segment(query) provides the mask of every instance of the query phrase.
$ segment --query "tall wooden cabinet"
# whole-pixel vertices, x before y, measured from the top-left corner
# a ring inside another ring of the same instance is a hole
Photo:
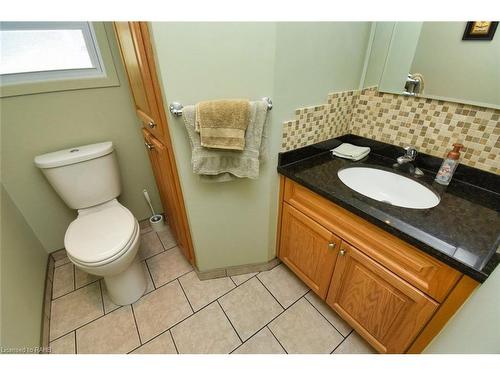
[[[114,27],[116,36],[132,93],[137,115],[140,121],[145,145],[147,149],[161,199],[165,217],[179,245],[187,259],[193,264],[195,263],[194,253],[184,202],[168,128],[167,118],[157,75],[154,56],[147,23],[143,22],[115,22]]]

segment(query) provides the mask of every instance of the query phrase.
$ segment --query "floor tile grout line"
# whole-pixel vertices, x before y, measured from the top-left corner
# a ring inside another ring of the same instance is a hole
[[[306,297],[308,293],[307,292],[305,296],[304,296],[307,301],[322,317],[338,332],[344,339],[349,336],[349,335],[352,331],[352,327],[348,326],[351,328],[351,332],[345,336],[341,333],[339,329],[331,322],[329,320],[315,305]]]
[[[207,306],[218,300],[237,288],[239,286],[234,286],[236,287],[232,287],[232,288],[221,295],[212,300],[201,307],[196,311],[195,312],[193,308],[194,313],[196,313]],[[186,293],[186,297],[190,303],[189,299]],[[194,272],[196,271],[191,271]],[[180,279],[179,282],[180,284]]]
[[[256,275],[256,278],[262,285],[271,295],[278,304],[285,310],[287,310],[286,309],[274,295],[264,284],[257,276],[259,275]],[[300,296],[299,299],[301,298]]]
[[[278,343],[282,348],[285,352],[287,354],[289,354],[285,347],[280,341],[273,331],[272,332],[271,328],[266,325],[266,326]]]
[[[176,279],[186,299],[192,311],[192,315],[196,314],[195,313],[195,312],[188,297],[187,296],[187,295],[182,285],[181,281],[178,278]]]
[[[68,262],[61,264],[60,264],[56,266],[55,263],[54,261],[54,270],[57,268],[59,268],[68,264],[72,263],[69,259],[68,257]]]
[[[76,331],[77,330],[73,331],[74,336],[75,350],[75,354],[78,354],[77,338],[76,334]]]
[[[265,327],[269,327],[267,328],[272,332],[271,328],[269,326],[270,322],[271,323],[278,318],[283,314],[290,308],[298,302],[302,297],[301,297],[290,305],[287,309],[285,309],[273,318],[267,323],[263,326],[259,328],[256,332],[247,338],[242,344],[246,342],[260,331]],[[252,278],[256,277],[258,275],[254,275]],[[221,307],[223,310],[225,312],[222,306],[221,304]],[[248,280],[244,282],[244,283],[248,281]],[[249,281],[251,279],[250,277]]]
[[[76,284],[76,276],[75,267],[76,267],[73,263],[73,265],[74,283],[73,281],[74,290],[71,291],[51,299],[51,301],[53,301],[70,294],[94,283],[97,281],[103,280],[103,276],[98,279],[88,283],[80,286],[77,289]],[[146,260],[163,253],[169,250],[164,250],[161,252],[156,254],[142,260],[140,262],[144,261],[148,269],[148,273],[150,274],[155,290],[164,285],[166,284],[163,284],[160,286],[156,286],[153,278],[149,269],[149,267],[146,261]],[[183,276],[192,271],[190,271],[177,277],[178,278]],[[67,262],[66,264],[58,266],[58,267],[63,266],[68,264]],[[143,296],[148,294],[152,291],[149,292],[144,294]],[[166,282],[169,283],[170,281]]]
[[[99,281],[99,287],[101,299],[101,305],[103,313],[103,316],[106,315],[104,304],[103,292],[102,287],[100,280]]]
[[[176,243],[173,245],[167,248],[163,245],[163,242],[162,244],[163,249],[164,247],[164,251],[168,251],[174,249],[172,248],[178,247],[178,244]],[[161,240],[160,241],[161,243]]]
[[[168,331],[174,345],[175,351],[176,349],[177,354],[180,354],[174,339],[173,335],[171,331],[171,329],[168,330]]]
[[[138,326],[137,320],[135,314],[134,307],[133,309],[133,304],[130,305],[134,321],[137,334],[138,334],[139,342],[140,343],[139,347],[143,345],[142,342],[142,340]],[[138,348],[133,349],[134,350]]]
[[[330,354],[333,354],[337,348],[339,348],[347,339],[354,331],[353,329],[349,334],[345,337],[344,338],[332,351]]]
[[[216,301],[218,302],[218,299],[217,299],[206,305],[201,308],[195,313],[194,312],[180,321],[176,323],[167,329],[158,334],[142,344],[141,346],[146,344],[151,341],[155,338],[164,333],[168,330],[170,330],[190,317],[201,311],[212,303]],[[80,329],[93,322],[103,317],[124,307],[125,306],[120,306],[115,309],[106,314],[106,313],[82,325],[77,327],[73,330],[75,333],[76,338],[76,330]],[[180,284],[179,278],[193,271],[191,270],[166,283],[156,288],[155,291],[163,287],[172,283],[177,280]],[[221,298],[227,294],[241,286],[257,276],[260,272],[258,273],[234,288],[233,288],[218,298]],[[51,342],[56,340],[66,335],[72,331],[69,331],[51,340]],[[92,282],[84,286],[87,286],[100,281],[101,279]],[[143,295],[144,296],[153,292],[154,290],[150,292]],[[283,313],[282,311],[278,316],[276,316],[273,320]],[[187,302],[190,303],[188,299],[186,295]],[[221,307],[224,313],[225,312],[221,305]],[[263,328],[262,326],[257,332]],[[152,280],[152,281],[154,285],[154,280]],[[252,334],[249,338],[253,336]],[[101,285],[98,286],[101,288]],[[238,333],[236,332],[238,336],[239,337]],[[78,289],[82,289],[84,287]],[[67,293],[69,294],[73,292]],[[102,288],[101,291],[102,294]],[[50,319],[49,322],[50,325]],[[173,340],[173,334],[172,337]],[[181,288],[182,290],[182,285]],[[141,342],[141,337],[140,340]],[[240,339],[242,342],[241,338]]]
[[[226,277],[228,277],[234,285],[235,287],[235,288],[239,286],[234,282],[234,281],[231,276],[227,276],[226,274]]]
[[[253,278],[257,276],[258,275],[255,275],[253,276],[247,280],[246,280],[239,285],[237,285],[233,288],[223,294],[212,301],[206,305],[204,307],[213,302],[217,300],[217,301],[222,298],[228,294],[241,286],[249,281]],[[230,278],[230,276],[225,276],[228,277]]]
[[[154,290],[158,289],[157,288],[153,278],[151,272],[149,268],[149,266],[146,260],[144,260],[145,265],[151,280],[153,285]]]
[[[77,330],[82,328],[88,325],[105,316],[107,315],[105,314],[103,314],[91,320],[79,326],[78,326],[71,330],[66,332],[50,341],[51,342],[56,340],[72,332],[73,331],[75,331],[75,335]],[[119,310],[117,309],[121,308],[125,306],[120,306],[120,307],[114,310],[113,311],[113,312]]]
[[[267,327],[271,332],[282,348],[287,352],[279,340],[274,334],[268,325],[270,324],[301,299],[305,297],[309,291],[305,292],[301,297],[292,303],[289,307],[284,309],[284,310],[271,320],[265,325],[257,330],[254,334],[250,336],[247,340],[243,341],[227,316],[219,301],[219,299],[237,288],[245,283],[250,281],[252,278],[257,277],[258,273],[239,285],[236,286],[219,297],[215,300],[209,303],[201,308],[195,313],[191,314],[162,332],[143,343],[142,342],[139,331],[138,334],[141,345],[134,349],[132,351],[148,343],[163,334],[167,331],[169,331],[175,346],[177,352],[179,352],[175,343],[171,330],[175,327],[191,317],[195,314],[202,311],[205,308],[214,302],[217,301],[223,312],[226,317],[239,338],[242,343],[232,351],[233,352],[243,345],[247,341],[254,336],[264,328]],[[77,328],[73,331],[68,332],[58,337],[51,341],[51,342],[56,340],[60,338],[69,333],[74,332],[76,341],[76,330],[77,330],[103,317],[103,315]],[[178,279],[183,276],[192,271],[190,271],[159,287],[160,288],[169,284],[170,284],[176,280],[178,281],[180,285],[189,304],[190,302],[186,295],[181,283]],[[347,336],[336,346],[334,350],[339,347],[352,332]],[[121,306],[112,311],[115,311],[125,306]],[[136,329],[138,330],[137,323],[135,320],[136,325]],[[262,282],[259,278],[259,282],[263,283]],[[102,295],[102,288],[101,290],[101,297]],[[135,312],[134,314],[134,321],[135,319]],[[337,330],[335,326],[331,325]],[[93,282],[101,281],[97,280]],[[309,301],[308,299],[308,303],[312,303]],[[133,312],[133,308],[131,305],[132,310]],[[271,295],[273,294],[269,291]],[[323,314],[319,313],[323,316],[324,318]],[[341,334],[342,338],[344,336]]]
[[[267,327],[265,326],[258,330],[250,336],[238,346],[229,353],[230,354],[231,354],[246,343],[247,342],[265,328]]]
[[[101,278],[98,279],[91,282],[76,289],[71,291],[52,299],[51,301],[55,301],[70,294],[82,289],[95,283],[101,281],[99,280],[103,280],[102,276]]]
[[[178,276],[171,280],[167,281],[167,282],[156,287],[156,290],[176,280],[178,280],[182,277],[188,274],[193,271],[193,267],[192,269]],[[154,280],[153,279],[153,284],[156,285],[154,282]]]
[[[179,321],[168,328],[162,331],[156,335],[146,341],[145,341],[143,345],[145,345],[161,335],[170,330],[170,331],[177,326],[186,320],[195,315],[195,312],[194,314],[192,313]],[[208,305],[197,311],[197,313],[200,312],[205,309]],[[173,340],[173,334],[171,334],[172,338]]]
[[[131,306],[133,304],[128,304],[130,305],[120,305],[115,309],[107,314],[104,314],[82,325],[75,328],[74,331],[75,331],[103,317],[109,314],[127,306]],[[191,314],[180,321],[176,323],[167,329],[163,331],[159,334],[146,341],[143,345],[147,343],[153,339],[164,333],[168,330],[174,327],[183,321],[190,317],[194,315],[194,313],[191,313]],[[176,281],[180,283],[177,278],[165,284],[164,284],[156,289],[157,290]],[[72,331],[69,331],[57,337],[52,340],[50,340],[50,342],[54,341],[66,335]],[[207,305],[196,312],[199,312],[209,305]],[[148,294],[152,293],[153,291],[150,292],[145,294],[141,297],[141,298]],[[98,282],[100,280],[97,280],[92,283]],[[49,319],[49,323],[50,325],[50,321]]]
[[[244,342],[244,341],[239,334],[231,321],[224,310],[218,299],[216,301],[218,305],[221,309],[224,315],[233,329],[239,339],[241,343],[241,346]]]

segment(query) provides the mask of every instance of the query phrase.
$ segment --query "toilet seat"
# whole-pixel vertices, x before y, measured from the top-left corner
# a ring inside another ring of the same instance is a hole
[[[128,250],[138,234],[139,228],[137,221],[130,211],[116,201],[106,203],[101,206],[85,210],[80,211],[78,218],[73,221],[69,226],[66,232],[64,241],[66,250],[70,258],[79,264],[90,267],[95,267],[109,263],[122,256]]]

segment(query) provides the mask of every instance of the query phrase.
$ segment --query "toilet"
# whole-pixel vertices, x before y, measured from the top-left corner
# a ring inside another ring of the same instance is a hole
[[[142,296],[146,289],[146,278],[142,267],[136,258],[140,242],[138,221],[128,209],[119,203],[117,199],[121,191],[119,170],[112,142],[102,142],[63,150],[37,156],[34,160],[36,166],[40,168],[49,182],[68,207],[78,210],[78,216],[67,228],[64,239],[64,244],[70,261],[85,272],[103,277],[110,298],[116,305],[126,305],[134,302]]]

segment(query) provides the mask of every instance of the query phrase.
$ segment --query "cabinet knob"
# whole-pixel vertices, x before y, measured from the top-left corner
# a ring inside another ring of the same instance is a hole
[[[346,250],[342,249],[341,249],[339,253],[342,257],[343,256],[346,254]]]
[[[335,243],[329,243],[328,246],[329,249],[331,250],[335,249],[336,245]]]
[[[150,151],[154,149],[154,147],[151,143],[145,142],[145,145],[148,149]]]
[[[151,122],[147,122],[149,123],[147,124],[150,129],[152,129],[156,127],[156,125],[153,121],[149,121]]]

